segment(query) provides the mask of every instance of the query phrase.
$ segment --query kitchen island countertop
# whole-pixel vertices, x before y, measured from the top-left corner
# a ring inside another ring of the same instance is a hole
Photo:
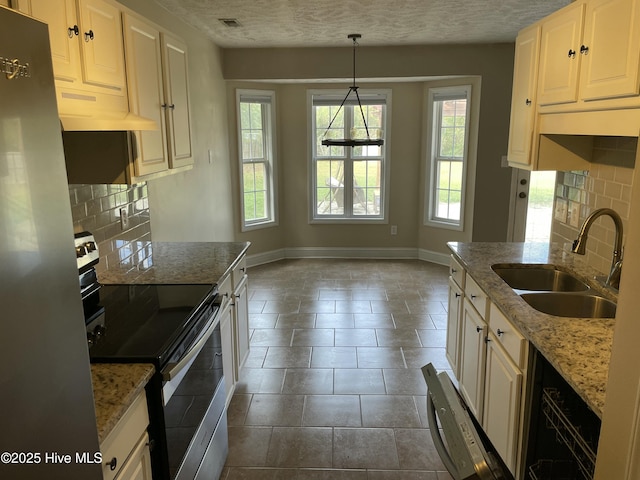
[[[129,407],[142,391],[155,372],[153,365],[149,364],[126,364],[91,364],[91,371],[99,442],[102,443],[123,416]]]
[[[145,259],[137,265],[133,265],[128,262],[115,265],[111,264],[105,269],[98,269],[98,280],[104,284],[216,284],[230,273],[233,268],[250,246],[250,242],[173,242],[137,241],[135,246],[135,250],[144,252]]]
[[[490,268],[494,264],[552,264],[573,273],[590,285],[592,289],[612,300],[617,301],[615,294],[594,281],[594,277],[601,274],[587,265],[582,257],[565,250],[560,244],[533,243],[486,243],[482,242],[462,243],[452,242],[447,245],[467,271],[495,304],[513,323],[531,343],[555,368],[598,416],[602,418],[615,321],[611,319],[568,318],[549,315],[533,309]]]

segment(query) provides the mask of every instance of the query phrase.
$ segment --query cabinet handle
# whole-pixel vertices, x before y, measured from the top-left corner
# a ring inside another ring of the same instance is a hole
[[[531,106],[532,102],[531,100],[527,98],[525,102],[526,107],[527,106]]]
[[[503,334],[506,333],[500,329],[496,329],[498,330],[496,332],[499,337]]]
[[[473,300],[478,297],[476,296],[478,295],[472,295],[474,294],[470,295],[470,298]]]
[[[457,273],[457,270],[452,268],[451,271],[452,275],[453,274]]]
[[[477,333],[478,333],[482,332],[483,328],[479,326],[477,326],[476,329]]]
[[[78,25],[74,25],[73,27],[69,27],[68,30],[68,34],[69,38],[73,38],[74,33],[77,37],[79,34],[79,29]]]
[[[486,342],[484,343],[488,343],[492,341],[491,340],[488,336],[486,337],[485,337],[484,341]]]
[[[586,45],[581,45],[580,50],[580,54],[585,55],[587,55],[589,50],[589,47],[585,46]]]
[[[568,53],[568,57],[571,58],[575,58],[576,51],[571,49],[569,49]]]
[[[456,298],[458,298],[462,295],[461,294],[456,292],[455,295]]]
[[[90,32],[84,32],[85,42],[89,42],[89,41],[94,39],[94,32],[91,30],[88,31]]]
[[[108,462],[106,462],[106,466],[107,464],[112,472],[113,471],[117,468],[117,459],[118,458],[114,457]]]

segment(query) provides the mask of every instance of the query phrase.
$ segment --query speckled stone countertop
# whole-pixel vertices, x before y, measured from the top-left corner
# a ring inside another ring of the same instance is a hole
[[[149,364],[91,364],[91,369],[96,417],[99,441],[102,443],[146,385],[155,371],[153,365]]]
[[[531,343],[555,368],[598,416],[602,418],[615,320],[558,317],[542,313],[532,308],[491,269],[492,264],[503,263],[554,264],[560,269],[574,274],[598,293],[612,300],[617,300],[613,292],[597,284],[594,280],[595,275],[602,275],[584,263],[582,256],[564,250],[560,244],[533,243],[484,243],[480,242],[464,243],[451,242],[447,245],[467,271],[495,304],[513,323]]]
[[[144,249],[148,254],[146,259],[135,267],[130,264],[112,265],[105,271],[98,271],[98,279],[102,284],[215,284],[228,275],[237,262],[250,246],[250,242],[152,242],[136,242],[136,249]]]

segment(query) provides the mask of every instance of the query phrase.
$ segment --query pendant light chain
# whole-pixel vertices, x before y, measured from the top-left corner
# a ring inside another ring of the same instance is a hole
[[[356,47],[359,45],[356,39],[361,38],[361,34],[351,34],[347,37],[353,40],[353,83],[333,117],[323,135],[322,145],[347,146],[376,145],[380,146],[384,144],[382,139],[375,140],[371,140],[366,120],[359,95],[358,90],[359,87],[356,84]],[[355,92],[358,104],[361,114],[366,133],[366,140],[344,139],[346,140],[334,140],[326,139],[327,134],[344,105],[351,92]]]

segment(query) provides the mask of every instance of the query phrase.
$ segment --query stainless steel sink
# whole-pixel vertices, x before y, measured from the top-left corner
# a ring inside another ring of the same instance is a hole
[[[585,291],[589,289],[589,286],[571,274],[558,269],[553,265],[527,264],[509,265],[511,264],[497,264],[492,266],[493,271],[498,275],[512,288],[517,290],[540,291],[572,292]]]
[[[616,313],[616,304],[608,299],[595,294],[575,293],[563,293],[541,292],[539,293],[524,293],[520,295],[530,306],[539,311],[552,315],[563,317],[602,318],[614,318]]]

